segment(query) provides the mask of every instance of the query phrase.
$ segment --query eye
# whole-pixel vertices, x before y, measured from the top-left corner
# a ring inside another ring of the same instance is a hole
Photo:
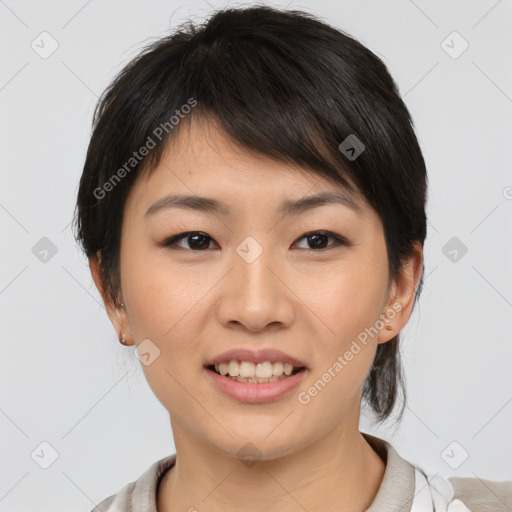
[[[190,249],[196,251],[203,251],[209,248],[209,243],[214,240],[206,234],[201,232],[186,232],[173,236],[170,238],[163,241],[159,245],[163,247],[168,247],[175,248],[174,245],[178,248],[185,249]],[[177,242],[182,240],[186,240],[188,247],[179,246]]]
[[[309,246],[311,247],[303,247],[306,249],[327,249],[333,246],[344,245],[349,246],[350,244],[348,241],[340,236],[328,231],[318,231],[314,232],[311,232],[304,235],[300,238],[298,240],[306,239]],[[329,237],[335,240],[334,244],[326,245]]]
[[[188,249],[194,251],[203,251],[209,249],[210,242],[214,241],[210,236],[202,232],[185,232],[171,237],[158,244],[163,247],[168,247],[172,249]],[[302,247],[303,249],[316,250],[321,250],[340,245],[348,246],[352,245],[347,240],[342,237],[331,232],[324,230],[307,233],[297,240],[305,239],[310,247]],[[327,244],[329,238],[333,239],[335,243]],[[189,247],[178,244],[183,240]]]

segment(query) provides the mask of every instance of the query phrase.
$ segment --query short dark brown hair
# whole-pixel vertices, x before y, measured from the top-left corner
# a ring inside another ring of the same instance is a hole
[[[173,33],[145,47],[114,79],[99,100],[93,118],[93,130],[79,186],[74,224],[75,236],[87,256],[101,252],[100,270],[106,297],[116,305],[120,305],[120,239],[124,205],[129,191],[142,171],[149,172],[157,166],[168,141],[175,137],[184,121],[174,124],[172,117],[181,116],[188,123],[197,116],[215,121],[235,141],[245,148],[287,163],[297,164],[364,196],[382,219],[388,257],[390,278],[398,279],[404,258],[411,255],[414,241],[424,242],[426,235],[426,212],[427,178],[425,164],[414,130],[411,117],[385,64],[371,51],[349,35],[306,12],[261,6],[217,10],[202,24],[184,23]],[[374,361],[364,385],[363,394],[380,423],[391,414],[402,390],[401,418],[405,404],[405,389],[399,350],[399,334],[391,340],[378,346]],[[353,135],[364,144],[364,151],[355,158],[340,150],[340,143]],[[151,140],[156,144],[140,161],[133,156]],[[180,115],[184,105],[195,105],[186,116]],[[424,265],[414,303],[422,291]]]

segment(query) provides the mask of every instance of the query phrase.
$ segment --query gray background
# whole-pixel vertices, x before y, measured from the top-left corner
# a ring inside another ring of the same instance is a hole
[[[84,258],[75,244],[70,225],[96,100],[114,74],[136,54],[138,48],[192,15],[202,17],[231,2],[112,1],[86,0],[64,2],[0,0],[0,127],[1,161],[0,216],[3,244],[0,280],[1,335],[0,388],[0,511],[89,511],[96,503],[136,478],[158,459],[175,451],[167,413],[153,395],[130,348],[122,348],[102,306]],[[354,36],[385,60],[413,117],[429,171],[429,231],[425,247],[426,279],[420,303],[404,332],[403,348],[410,401],[400,429],[374,428],[364,416],[360,428],[390,440],[402,456],[431,473],[512,480],[512,387],[511,383],[512,257],[512,180],[510,151],[512,131],[511,1],[318,1],[272,4],[309,10]],[[51,50],[52,39],[58,43],[57,51],[43,59],[40,52]],[[458,56],[464,42],[451,34],[456,30],[470,46]],[[46,470],[40,466],[52,462],[53,449],[59,456]]]

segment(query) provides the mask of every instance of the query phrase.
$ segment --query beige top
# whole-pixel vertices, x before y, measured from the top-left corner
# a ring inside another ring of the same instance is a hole
[[[499,483],[473,478],[454,478],[452,482],[443,479],[443,489],[447,498],[448,507],[443,506],[439,507],[437,499],[428,499],[430,505],[425,508],[420,504],[418,495],[426,490],[421,488],[430,486],[422,483],[420,489],[416,490],[417,478],[421,476],[417,468],[402,458],[388,442],[365,433],[361,433],[386,464],[384,476],[380,487],[371,505],[365,512],[435,512],[440,511],[445,512],[468,510],[472,512],[512,512],[512,481]],[[136,481],[129,483],[118,492],[99,503],[91,512],[157,512],[156,503],[157,490],[161,479],[165,472],[174,466],[176,459],[176,453],[154,462]]]

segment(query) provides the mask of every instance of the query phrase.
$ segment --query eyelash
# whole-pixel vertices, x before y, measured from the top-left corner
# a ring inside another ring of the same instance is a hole
[[[348,240],[330,231],[323,230],[319,230],[306,233],[296,240],[296,241],[318,234],[332,237],[335,241],[335,243],[320,249],[301,249],[304,250],[308,250],[316,252],[321,252],[341,245],[349,247],[352,245]],[[195,252],[205,252],[205,250],[187,249],[179,247],[174,247],[178,241],[194,235],[200,235],[213,240],[210,236],[203,232],[195,231],[191,231],[178,234],[166,239],[158,244],[159,246],[169,248],[173,250],[189,250]]]

